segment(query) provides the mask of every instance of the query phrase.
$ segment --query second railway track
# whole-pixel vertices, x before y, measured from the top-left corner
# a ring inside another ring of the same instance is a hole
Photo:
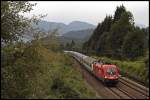
[[[130,94],[129,95],[136,99],[148,99],[149,97],[149,89],[145,87],[130,80],[126,78],[122,77],[119,79],[119,84],[118,82],[117,87],[121,89],[121,90],[126,92]]]

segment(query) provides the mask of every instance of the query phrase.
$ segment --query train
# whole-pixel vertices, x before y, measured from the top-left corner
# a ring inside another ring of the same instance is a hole
[[[64,52],[69,54],[73,57],[79,62],[91,73],[98,79],[102,81],[105,85],[111,84],[112,86],[112,84],[115,85],[118,83],[118,80],[121,75],[120,76],[120,71],[118,67],[114,64],[108,63],[101,60],[97,60],[91,57],[85,55],[78,52],[72,51],[64,51]]]

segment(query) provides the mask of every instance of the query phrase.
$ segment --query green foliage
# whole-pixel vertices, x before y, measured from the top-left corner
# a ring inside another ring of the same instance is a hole
[[[66,43],[65,48],[67,50],[74,50],[75,49],[75,45],[76,45],[74,41],[72,39],[71,43]]]
[[[91,91],[85,83],[82,76],[80,72],[76,71],[73,67],[73,62],[74,62],[70,57],[66,55],[61,52],[60,47],[55,47],[56,51],[53,50],[53,45],[52,41],[56,43],[59,42],[52,39],[52,40],[48,45],[48,40],[47,42],[42,40],[43,38],[41,39],[37,39],[27,44],[21,43],[21,42],[14,45],[6,46],[6,47],[2,49],[2,62],[3,60],[2,67],[2,71],[1,84],[2,88],[1,90],[2,92],[1,97],[5,99],[13,98],[34,99],[41,99],[45,98],[49,99],[52,98],[56,99],[61,98],[59,99],[80,98],[97,98],[94,92],[91,92]],[[19,54],[16,56],[14,55]]]
[[[136,28],[132,33],[130,32],[127,34],[124,40],[124,42],[122,46],[123,53],[125,57],[134,59],[140,56],[144,56],[146,47],[146,36],[144,32],[138,28]]]
[[[106,16],[106,17],[102,23],[98,24],[97,28],[94,30],[93,34],[90,39],[86,42],[84,44],[82,49],[84,53],[97,55],[111,57],[119,59],[128,59],[128,58],[133,60],[136,59],[141,56],[145,56],[145,52],[146,52],[145,48],[148,48],[148,40],[149,40],[147,31],[149,30],[145,29],[140,29],[134,26],[134,19],[132,13],[128,11],[127,12],[125,8],[122,4],[122,6],[118,7],[117,8],[114,15],[114,19],[110,16]]]
[[[72,47],[75,46],[75,43],[72,39],[71,45]]]
[[[132,30],[132,22],[133,24],[132,20],[132,16],[130,12],[124,12],[118,21],[112,25],[109,36],[108,37],[108,41],[111,41],[108,43],[108,47],[111,48],[111,52],[113,56],[119,57],[122,56],[122,52],[121,47],[123,43],[124,39],[124,38],[128,32]]]
[[[116,22],[121,18],[122,14],[123,13],[127,10],[125,8],[122,4],[121,6],[118,7],[118,5],[114,15],[114,22]]]
[[[53,78],[53,85],[51,87],[52,90],[57,97],[62,99],[63,98],[69,99],[70,98],[76,98],[76,99],[80,98],[80,94],[79,94],[74,90],[68,86],[60,79],[59,78],[55,78],[54,80]]]
[[[27,1],[2,1],[1,4],[1,27],[2,25],[1,36],[2,42],[6,43],[18,40],[19,36],[21,36],[26,30],[30,25],[30,23],[32,19],[30,19],[30,20],[22,16],[20,13],[25,13],[31,11],[33,6],[35,5],[33,4],[31,4]]]
[[[108,32],[110,29],[112,22],[112,17],[110,16],[106,16],[106,17],[102,23],[98,24],[97,28],[94,30],[93,34],[89,40],[90,41],[88,41],[83,45],[83,49],[85,49],[91,52],[94,50],[97,52],[100,48],[101,50],[101,45],[99,43],[101,42],[99,38],[102,36],[103,32]]]
[[[37,30],[34,35],[34,40],[30,41],[32,42],[25,43],[17,41],[20,36],[25,32],[29,31],[30,25],[29,24],[37,20],[24,18],[21,14],[27,12],[31,11],[34,4],[31,4],[27,1],[2,1],[1,8],[2,31],[1,38],[3,43],[8,45],[3,45],[1,53],[1,60],[2,64],[1,71],[1,88],[2,86],[1,93],[2,91],[1,98],[4,99],[28,99],[59,98],[94,98],[96,97],[94,93],[88,87],[84,82],[82,78],[80,73],[74,70],[72,66],[73,62],[70,58],[62,53],[62,48],[56,36],[57,35],[57,29],[48,36],[46,38],[45,35]],[[72,46],[76,44],[73,41]],[[85,91],[80,92],[85,89]]]
[[[101,36],[99,40],[99,44],[98,53],[101,53],[101,55],[107,55],[104,53],[108,53],[105,51],[108,51],[108,44],[107,46],[108,42],[107,43],[108,40],[109,32],[104,32]]]
[[[63,46],[61,44],[57,37],[58,33],[58,30],[57,29],[52,32],[48,34],[51,34],[45,37],[42,37],[38,39],[39,43],[45,47],[46,48],[52,51],[58,52],[62,51]]]
[[[145,60],[145,73],[146,77],[143,78],[145,78],[144,81],[146,81],[147,85],[149,85],[149,58],[148,56]]]

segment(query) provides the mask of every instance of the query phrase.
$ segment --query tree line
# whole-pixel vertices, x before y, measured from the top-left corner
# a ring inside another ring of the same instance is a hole
[[[75,50],[76,48],[75,47],[75,43],[73,39],[70,43],[68,42],[65,44],[64,49],[69,50]]]
[[[149,37],[148,39],[149,32],[148,28],[146,29],[137,27],[139,26],[135,26],[134,19],[134,18],[131,12],[126,10],[126,9],[122,4],[121,6],[117,6],[114,16],[110,15],[109,16],[107,15],[104,20],[100,23],[99,23],[97,27],[94,31],[91,37],[88,41],[83,44],[82,52],[90,54],[94,54],[104,56],[112,57],[122,59],[120,58],[134,59],[141,56],[144,56],[148,50],[148,45]]]

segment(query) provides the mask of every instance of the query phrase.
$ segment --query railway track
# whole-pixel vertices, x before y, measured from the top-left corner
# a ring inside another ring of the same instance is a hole
[[[109,87],[108,89],[114,93],[121,99],[133,99],[133,98],[129,96],[129,94],[125,92],[120,90],[119,88],[113,87]]]
[[[149,89],[139,84],[138,84],[135,82],[124,77],[121,77],[119,80],[119,84],[117,84],[117,87],[121,89],[121,90],[126,92],[129,93],[130,98],[131,96],[136,99],[138,98],[139,99],[149,99]]]
[[[80,65],[80,69],[82,70],[82,73],[87,82],[98,92],[98,94],[102,96],[102,98],[107,99],[149,99],[149,89],[144,87],[144,86],[138,84],[124,77],[122,77],[119,79],[119,83],[114,87],[108,87],[104,86],[104,84],[96,78],[86,69],[82,66],[84,65],[76,59],[74,58]]]
[[[139,84],[138,84],[135,82],[124,77],[122,77],[120,78],[120,82],[121,82],[136,90],[147,96],[149,96],[149,88],[147,88]]]

